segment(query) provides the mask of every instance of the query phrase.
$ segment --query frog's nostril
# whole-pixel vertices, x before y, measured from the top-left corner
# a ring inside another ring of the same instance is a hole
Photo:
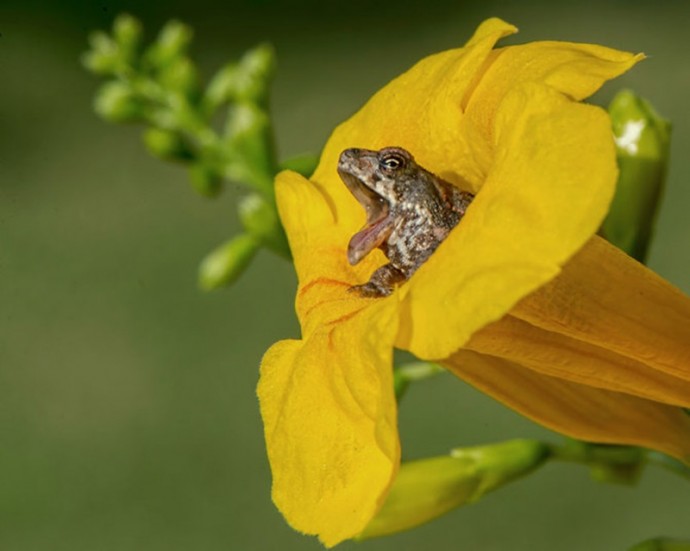
[[[359,154],[361,150],[356,148],[350,148],[343,150],[340,156],[339,160],[339,164],[350,163],[357,159]]]

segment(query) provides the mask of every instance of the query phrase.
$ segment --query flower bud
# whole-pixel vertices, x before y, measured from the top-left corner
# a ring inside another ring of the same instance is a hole
[[[248,234],[240,234],[212,251],[202,262],[199,269],[199,286],[204,290],[208,291],[232,284],[245,270],[258,250],[259,245],[255,238]]]
[[[272,149],[272,140],[270,124],[270,120],[266,112],[254,104],[242,103],[233,106],[230,114],[226,131],[226,138],[228,142],[228,149],[232,152],[232,156],[227,165],[227,176],[231,179],[249,184],[269,196],[273,194],[273,178],[276,171]]]
[[[96,94],[94,105],[95,111],[106,120],[119,123],[126,122],[134,122],[142,120],[143,116],[143,106],[133,91],[127,84],[117,81],[112,81],[103,85]]]
[[[88,40],[92,50],[95,52],[107,54],[113,54],[117,52],[117,44],[108,34],[102,31],[94,31],[89,34]]]
[[[434,519],[457,507],[476,501],[488,492],[524,475],[535,469],[545,461],[549,453],[546,445],[539,442],[527,440],[513,440],[497,444],[453,450],[451,455],[403,463],[383,506],[358,538],[363,539],[385,535],[409,529]]]
[[[146,60],[155,67],[162,68],[166,66],[176,58],[185,54],[193,36],[193,32],[190,27],[178,21],[173,21],[168,22],[160,32],[156,42],[150,47],[146,54]]]
[[[267,44],[263,44],[249,51],[241,58],[235,77],[234,89],[235,98],[239,101],[245,101],[255,103],[263,103],[267,98],[270,81],[275,67],[275,56],[273,48]]]
[[[204,109],[210,115],[219,107],[223,104],[234,100],[235,94],[235,83],[237,79],[238,66],[234,63],[230,63],[218,70],[209,83],[205,92],[203,100]]]
[[[90,34],[89,39],[91,49],[82,56],[82,64],[89,70],[96,74],[103,75],[110,75],[116,72],[121,62],[119,51],[116,43],[105,33],[101,31],[97,31]]]
[[[199,81],[197,69],[189,58],[185,57],[178,57],[168,63],[160,72],[158,76],[158,80],[165,89],[180,93],[188,98],[194,96],[198,90]]]
[[[202,195],[209,197],[214,197],[220,192],[222,185],[222,176],[212,167],[202,161],[191,166],[189,170],[189,174],[193,187]]]
[[[424,362],[420,361],[394,366],[394,388],[396,397],[399,401],[405,393],[411,382],[427,379],[446,371],[437,364],[430,362]]]
[[[143,138],[146,147],[152,155],[163,160],[186,161],[193,159],[193,153],[180,135],[174,132],[157,128],[150,128],[145,131]]]
[[[113,27],[113,35],[122,53],[127,60],[131,60],[134,56],[141,42],[143,32],[141,24],[137,19],[128,14],[121,14],[115,20]]]
[[[263,244],[273,251],[286,257],[290,256],[289,247],[275,206],[257,193],[252,193],[242,198],[238,205],[239,218],[247,232],[256,237]]]
[[[657,210],[663,189],[668,163],[670,139],[670,123],[659,116],[648,102],[629,91],[621,91],[612,101],[609,108],[617,150],[620,173],[616,193],[608,215],[602,227],[603,234],[609,241],[640,261],[644,262],[652,233]]]
[[[98,75],[111,75],[115,73],[117,69],[119,61],[117,56],[110,55],[95,51],[88,51],[81,56],[82,63],[86,69]]]

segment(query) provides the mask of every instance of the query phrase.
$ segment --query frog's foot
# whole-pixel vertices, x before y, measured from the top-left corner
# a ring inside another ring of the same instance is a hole
[[[365,298],[378,298],[388,296],[394,291],[394,286],[407,280],[407,276],[402,271],[390,264],[386,264],[375,271],[367,283],[350,287],[348,291]]]

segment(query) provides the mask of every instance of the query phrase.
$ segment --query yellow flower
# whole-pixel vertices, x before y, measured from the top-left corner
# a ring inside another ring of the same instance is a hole
[[[335,130],[324,150],[319,167],[309,181],[290,171],[279,174],[276,184],[279,211],[291,245],[299,281],[296,305],[303,339],[277,342],[264,356],[258,390],[273,481],[273,500],[294,529],[318,536],[327,547],[361,533],[383,503],[399,468],[400,452],[391,368],[393,347],[408,350],[423,359],[438,361],[457,375],[535,421],[574,437],[591,441],[646,446],[688,461],[690,457],[690,418],[680,407],[690,407],[690,300],[667,282],[595,236],[612,198],[617,172],[610,122],[604,110],[578,102],[595,92],[605,81],[626,71],[642,57],[593,45],[543,41],[493,50],[496,41],[517,30],[499,19],[485,20],[464,48],[429,56],[378,92],[359,112]],[[348,286],[364,282],[386,260],[378,250],[353,268],[347,263],[347,241],[362,225],[365,215],[336,174],[337,155],[347,147],[375,149],[395,145],[411,151],[421,166],[478,195],[462,221],[414,276],[387,299],[363,299],[346,292]]]

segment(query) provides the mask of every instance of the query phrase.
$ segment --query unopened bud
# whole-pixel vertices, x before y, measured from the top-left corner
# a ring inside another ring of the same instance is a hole
[[[176,58],[185,54],[191,42],[193,36],[193,32],[190,27],[178,21],[173,20],[167,23],[160,32],[156,41],[149,49],[146,55],[147,61],[156,67],[161,68],[167,65]]]
[[[234,84],[234,93],[237,100],[255,103],[263,103],[267,98],[270,82],[275,66],[275,54],[273,48],[267,44],[262,44],[246,53],[241,59],[235,75],[236,80]]]
[[[474,502],[488,492],[527,474],[542,464],[548,456],[548,446],[539,442],[527,440],[514,440],[498,444],[453,450],[450,456],[439,457],[404,463],[381,509],[358,538],[363,539],[391,534],[412,528],[436,518],[457,507]]]
[[[609,108],[617,150],[620,173],[615,196],[602,229],[604,236],[612,243],[640,261],[644,262],[653,231],[654,222],[664,186],[668,163],[670,140],[670,123],[659,116],[648,102],[629,91],[621,91],[612,101]]]
[[[193,153],[184,140],[178,133],[157,128],[150,128],[145,131],[143,138],[145,145],[151,154],[158,158],[165,160],[186,161],[193,159]]]
[[[102,31],[97,31],[90,34],[89,39],[91,49],[82,56],[82,62],[87,69],[99,75],[110,75],[116,72],[120,64],[121,60],[117,44],[112,38]]]
[[[165,89],[180,93],[187,97],[192,97],[198,90],[199,81],[197,69],[189,58],[185,57],[180,57],[173,60],[162,69],[158,75],[158,79]]]
[[[241,234],[220,246],[210,253],[202,262],[199,269],[199,286],[204,290],[209,291],[231,284],[240,276],[250,263],[259,248],[259,244],[254,237],[248,234]]]
[[[105,119],[112,122],[133,122],[140,121],[143,117],[143,106],[129,86],[123,82],[113,81],[105,84],[100,88],[95,97],[94,108],[97,113]]]
[[[226,168],[228,177],[234,180],[248,183],[269,196],[273,193],[273,178],[276,170],[272,148],[272,140],[270,124],[270,120],[266,112],[256,105],[247,103],[242,103],[233,106],[229,116],[228,125],[226,131],[226,138],[228,142],[228,150],[232,152],[232,157],[229,161]]]
[[[113,27],[113,35],[124,57],[130,60],[133,58],[141,42],[143,32],[141,24],[137,19],[128,14],[121,14],[115,20]]]
[[[286,257],[290,256],[288,243],[275,206],[257,193],[252,193],[242,198],[238,205],[239,217],[245,229],[273,251]]]
[[[203,100],[204,108],[209,115],[213,113],[216,109],[225,103],[233,101],[235,97],[235,85],[237,78],[238,69],[236,63],[232,63],[224,66],[215,74],[209,83],[205,92]]]
[[[81,56],[82,63],[86,69],[98,75],[112,75],[117,71],[119,64],[119,58],[116,56],[105,54],[95,51],[88,51]]]
[[[193,187],[202,195],[209,197],[214,197],[220,192],[222,185],[222,177],[215,169],[202,161],[191,166],[189,170],[189,174]]]

